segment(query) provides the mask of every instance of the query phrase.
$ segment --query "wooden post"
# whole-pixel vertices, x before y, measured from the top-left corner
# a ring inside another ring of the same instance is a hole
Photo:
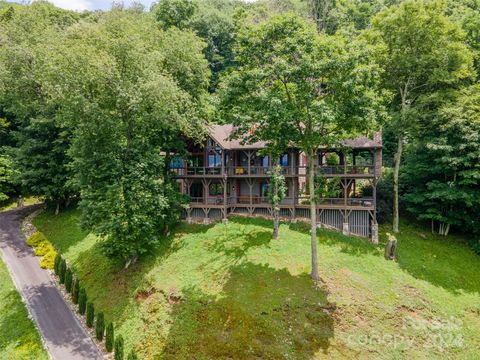
[[[227,221],[227,187],[228,183],[227,176],[225,173],[223,181],[223,189],[224,197],[223,201],[224,209],[224,213],[223,222],[226,223],[227,223],[228,219]]]

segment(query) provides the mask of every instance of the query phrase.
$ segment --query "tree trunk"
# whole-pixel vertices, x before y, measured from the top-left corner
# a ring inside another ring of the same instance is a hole
[[[55,215],[58,215],[59,214],[60,206],[60,201],[57,201],[56,206]]]
[[[18,199],[17,200],[17,207],[19,208],[23,208],[24,206],[24,200],[22,195],[19,195]]]
[[[279,212],[278,203],[276,202],[272,204],[273,226],[272,239],[276,239],[278,238],[279,230]],[[278,185],[277,181],[274,181],[274,189],[272,189],[272,192],[276,198],[277,194],[278,196]],[[275,162],[274,168],[275,176],[278,176],[278,169]]]
[[[309,190],[310,208],[311,230],[311,265],[312,267],[310,276],[313,280],[318,281],[320,280],[318,269],[317,252],[317,225],[316,212],[315,189],[315,157],[314,153],[311,153],[307,155],[308,157],[308,174]]]
[[[279,212],[277,208],[273,209],[273,226],[272,239],[278,239],[279,231]]]
[[[398,233],[399,231],[399,189],[398,191],[399,173],[402,153],[403,151],[403,134],[400,134],[398,139],[397,150],[394,156],[394,162],[393,185],[393,210],[392,208],[393,216],[393,232]]]

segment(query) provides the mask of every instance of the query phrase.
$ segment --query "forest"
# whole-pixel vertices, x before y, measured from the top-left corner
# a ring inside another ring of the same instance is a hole
[[[0,2],[0,205],[32,197],[41,198],[58,213],[75,204],[81,209],[81,228],[100,236],[105,254],[126,260],[141,256],[161,241],[178,222],[188,199],[181,195],[168,168],[172,154],[186,154],[185,139],[203,140],[209,123],[233,123],[241,135],[256,127],[250,141],[265,140],[272,155],[294,142],[313,162],[318,145],[332,144],[353,135],[383,130],[383,176],[378,188],[378,219],[392,223],[394,233],[402,231],[399,217],[415,218],[434,232],[447,237],[451,231],[466,233],[474,250],[480,253],[480,0],[261,0],[250,2],[231,0],[161,0],[148,9],[138,4],[127,7],[115,2],[109,11],[68,12],[41,0],[28,5]],[[309,183],[310,202],[315,205],[316,182],[312,174]]]

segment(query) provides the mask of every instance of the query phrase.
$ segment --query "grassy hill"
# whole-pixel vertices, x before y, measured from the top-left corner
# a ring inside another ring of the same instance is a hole
[[[480,353],[480,258],[470,251],[461,238],[450,237],[446,239],[434,236],[412,224],[402,223],[397,262],[383,260],[385,229],[381,229],[381,243],[378,247],[363,240],[324,230],[319,231],[319,260],[321,277],[327,285],[323,288],[316,288],[309,278],[310,250],[308,229],[302,224],[281,224],[279,240],[271,241],[271,222],[260,219],[232,218],[228,225],[182,225],[155,251],[127,269],[103,256],[96,237],[81,232],[77,226],[79,213],[72,210],[55,216],[47,212],[36,218],[35,225],[53,242],[76,269],[97,309],[104,311],[108,319],[115,321],[118,330],[126,339],[126,350],[134,346],[142,357],[164,359],[203,359],[220,358],[237,359],[412,358],[455,357],[465,359],[478,359]]]
[[[47,360],[48,356],[42,345],[39,334],[32,320],[29,319],[27,310],[11,279],[6,267],[0,258],[0,359],[17,360],[25,360],[30,359]]]

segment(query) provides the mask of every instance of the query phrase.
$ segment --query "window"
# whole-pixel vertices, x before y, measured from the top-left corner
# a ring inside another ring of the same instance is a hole
[[[184,167],[183,159],[180,157],[173,157],[170,161],[169,167],[172,169],[180,169]]]
[[[284,166],[285,167],[289,165],[289,161],[288,161],[289,159],[288,154],[285,154],[280,157],[279,162],[280,166]]]
[[[267,197],[268,195],[268,183],[265,181],[264,181],[260,183],[260,196],[263,197]]]
[[[221,183],[211,183],[209,187],[209,194],[210,196],[214,196],[223,195],[223,187]]]
[[[214,153],[210,153],[208,156],[208,167],[221,167],[221,155]]]
[[[262,166],[264,167],[268,167],[269,165],[269,156],[264,156],[262,159]]]

